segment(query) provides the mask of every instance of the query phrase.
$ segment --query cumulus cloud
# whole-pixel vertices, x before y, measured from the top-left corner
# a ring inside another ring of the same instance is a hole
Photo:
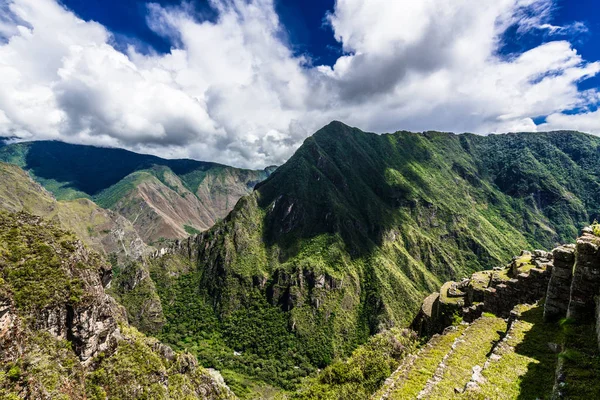
[[[124,52],[117,51],[113,34],[98,23],[83,21],[53,0],[0,0],[0,135],[36,139],[61,139],[76,143],[119,146],[169,157],[190,157],[247,167],[260,167],[285,161],[308,135],[334,118],[367,130],[381,132],[401,129],[463,131],[482,133],[537,129],[532,118],[548,114],[544,128],[570,128],[599,133],[600,124],[597,113],[564,116],[563,111],[598,103],[597,90],[579,91],[576,83],[600,73],[600,62],[586,62],[568,41],[553,40],[509,58],[499,55],[503,34],[512,26],[520,31],[545,30],[551,34],[563,34],[570,29],[585,29],[582,25],[558,27],[549,24],[554,5],[552,0],[424,0],[416,2],[392,2],[385,0],[338,0],[327,20],[345,52],[333,66],[313,66],[309,57],[295,55],[286,41],[286,35],[271,0],[210,0],[218,15],[215,21],[199,19],[185,3],[177,7],[148,6],[148,26],[174,44],[169,54],[141,54],[133,44]]]

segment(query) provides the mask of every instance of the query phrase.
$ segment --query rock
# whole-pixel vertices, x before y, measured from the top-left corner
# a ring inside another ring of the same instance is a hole
[[[577,260],[575,266],[572,280],[569,305],[568,303],[567,317],[581,323],[585,323],[594,322],[595,296],[598,295],[600,288],[600,237],[591,234],[585,233],[577,240],[576,248]]]
[[[548,255],[549,253],[543,250],[535,250],[533,254],[533,258],[534,257],[538,259],[542,258],[544,259],[548,259]]]
[[[553,251],[553,263],[551,275],[546,294],[546,299],[544,307],[544,319],[547,321],[553,321],[566,316],[569,301],[573,267],[575,260],[575,246],[565,245],[557,247]]]
[[[169,361],[174,361],[176,356],[176,354],[172,349],[171,347],[164,344],[160,342],[156,342],[153,347],[153,350]]]

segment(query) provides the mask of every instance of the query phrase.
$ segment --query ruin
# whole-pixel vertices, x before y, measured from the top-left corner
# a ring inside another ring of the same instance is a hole
[[[446,282],[438,292],[427,297],[412,325],[413,329],[422,336],[429,336],[440,332],[452,323],[456,316],[461,317],[466,322],[472,322],[481,316],[483,312],[489,312],[507,319],[516,305],[536,302],[545,298],[544,307],[544,320],[555,321],[565,317],[582,324],[595,323],[597,327],[598,339],[600,344],[600,292],[600,237],[595,234],[592,226],[583,230],[576,243],[559,246],[551,252],[537,250],[533,252],[523,251],[506,266],[474,273],[470,278],[457,282]]]

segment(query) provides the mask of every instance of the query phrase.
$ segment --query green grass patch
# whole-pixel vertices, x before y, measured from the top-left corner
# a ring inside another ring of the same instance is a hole
[[[524,400],[549,399],[552,392],[554,382],[557,356],[555,352],[550,348],[549,343],[559,344],[560,340],[560,329],[556,324],[543,322],[543,305],[525,307],[521,309],[521,317],[514,324],[510,336],[505,343],[499,346],[497,353],[501,358],[496,361],[490,361],[489,367],[482,372],[486,382],[480,385],[480,391],[472,393],[467,393],[462,397],[477,399],[520,399]]]
[[[565,381],[560,390],[566,398],[573,399],[595,399],[600,398],[600,381],[598,378],[600,375],[600,353],[598,349],[597,339],[594,324],[582,325],[576,325],[568,321],[562,324],[562,328],[564,337],[564,349],[560,356],[563,361],[563,371],[565,375]]]
[[[189,225],[184,225],[184,228],[187,234],[188,233],[190,235],[197,235],[201,233],[201,231]]]
[[[600,224],[596,223],[595,222],[592,226],[592,230],[595,236],[600,236]]]
[[[418,357],[406,375],[406,376],[399,377],[389,398],[395,400],[415,399],[419,393],[425,386],[428,380],[432,378],[435,371],[445,355],[450,351],[453,343],[466,329],[466,325],[458,325],[456,329],[447,334],[435,337],[419,352]]]
[[[475,365],[483,366],[494,343],[500,339],[501,332],[505,332],[506,324],[504,320],[496,317],[483,316],[471,324],[463,339],[456,347],[445,363],[446,367],[441,381],[433,387],[430,397],[434,399],[451,399],[456,397],[455,388],[463,388],[470,379],[473,372],[472,369]]]

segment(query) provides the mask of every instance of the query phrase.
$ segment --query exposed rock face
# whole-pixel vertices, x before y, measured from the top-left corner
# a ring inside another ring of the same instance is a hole
[[[80,241],[67,243],[68,251],[62,253],[61,269],[65,278],[64,284],[69,285],[80,284],[81,296],[78,300],[70,298],[57,299],[35,308],[28,307],[28,312],[32,314],[30,326],[33,330],[43,330],[48,332],[57,339],[66,340],[72,343],[73,349],[84,365],[101,352],[110,355],[116,348],[120,335],[117,322],[125,320],[121,307],[109,296],[104,292],[104,287],[110,283],[111,267],[107,263],[102,261],[94,254],[89,252]],[[45,223],[41,218],[30,216],[26,214],[19,214],[17,223],[23,225],[25,229],[38,225],[43,230]],[[15,316],[11,311],[10,303],[5,301],[3,309],[5,313],[3,318],[9,323],[14,324]],[[36,257],[37,253],[31,252],[26,257]],[[30,240],[30,236],[25,235],[22,240]],[[55,236],[60,235],[61,231],[56,231]],[[52,246],[56,244],[51,243],[45,245]]]
[[[576,250],[576,260],[571,287],[570,299],[567,312],[567,317],[573,319],[578,322],[585,322],[592,321],[594,317],[595,296],[599,295],[600,287],[600,238],[591,233],[588,229],[577,241]]]
[[[42,219],[25,213],[11,214],[0,212],[0,371],[12,371],[8,379],[6,373],[0,374],[0,398],[46,399],[55,398],[86,399],[93,393],[95,398],[129,399],[134,398],[172,399],[187,398],[210,399],[229,399],[235,397],[224,383],[200,366],[191,354],[178,354],[155,339],[148,338],[127,325],[125,311],[104,289],[111,283],[112,267],[95,253],[89,251],[69,233]]]
[[[544,309],[544,319],[547,321],[556,320],[566,316],[569,302],[570,292],[572,277],[573,266],[575,262],[575,245],[560,246],[553,250],[554,263],[550,280],[547,291]]]
[[[7,293],[3,293],[0,299],[0,359],[7,360],[13,360],[17,358],[22,354],[24,349],[22,328],[21,323],[16,314],[14,303]]]
[[[165,321],[161,302],[156,290],[155,284],[151,278],[145,261],[132,261],[121,267],[118,274],[115,277],[108,291],[119,303],[123,305],[126,311],[129,323],[146,333],[154,333],[159,332]]]
[[[328,274],[322,274],[315,276],[315,271],[299,269],[290,273],[280,270],[276,271],[267,289],[267,298],[272,304],[281,306],[284,311],[289,311],[295,307],[302,306],[304,301],[308,301],[313,306],[318,309],[320,304],[322,304],[330,291],[340,290],[342,282]],[[264,287],[266,280],[255,279],[255,286]]]

